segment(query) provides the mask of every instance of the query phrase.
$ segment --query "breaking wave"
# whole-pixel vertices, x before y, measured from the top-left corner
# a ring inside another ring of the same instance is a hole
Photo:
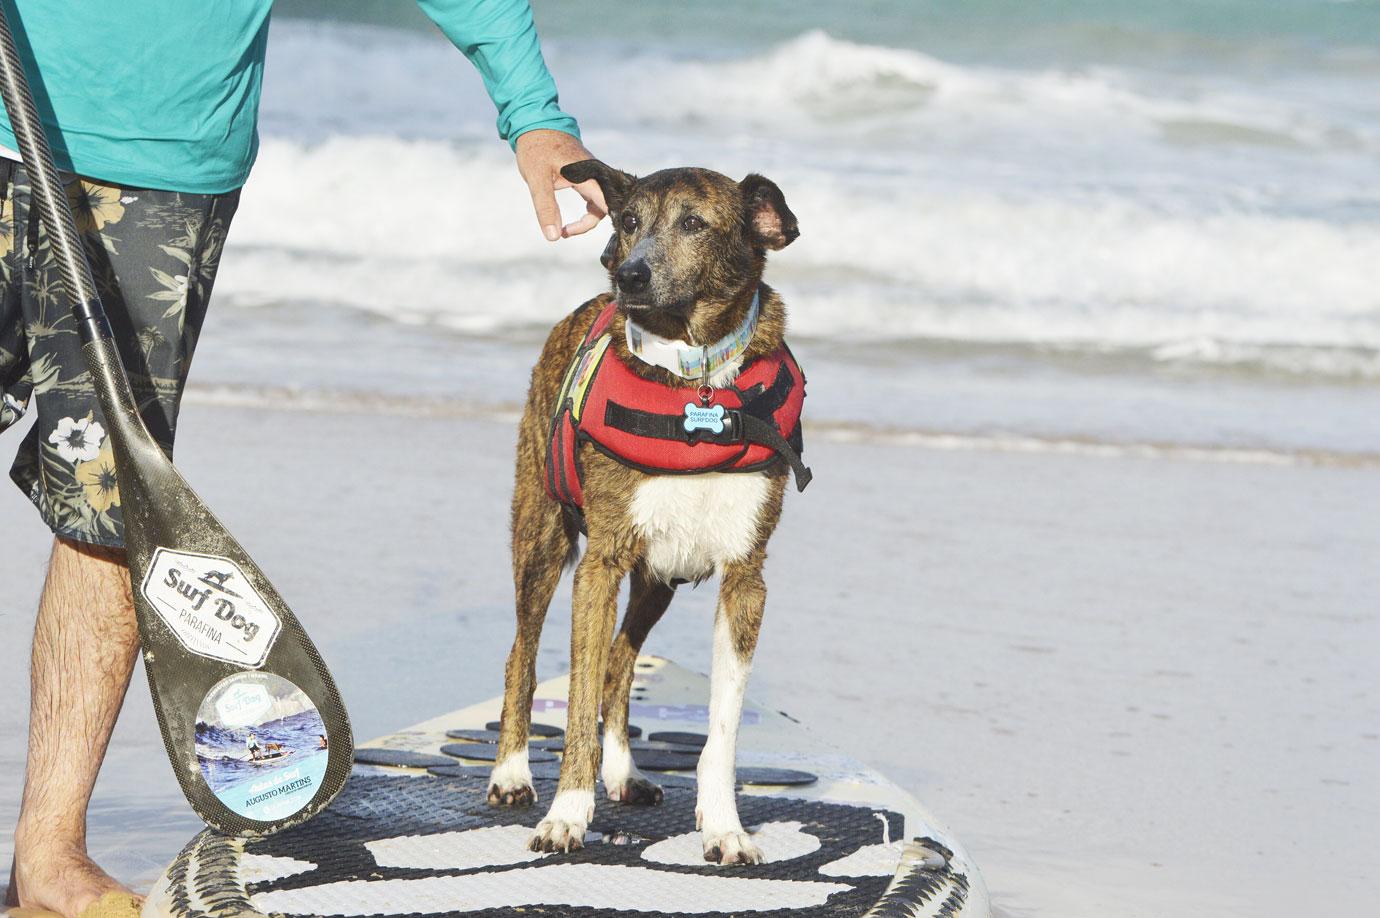
[[[1380,379],[1380,200],[1373,183],[1374,153],[1380,149],[1380,102],[1323,80],[1295,79],[1288,94],[1221,78],[1154,76],[1101,68],[1026,70],[953,64],[917,51],[852,43],[815,31],[748,55],[686,57],[659,50],[590,56],[555,44],[550,52],[567,107],[581,116],[589,144],[606,159],[639,172],[684,163],[710,164],[734,175],[756,170],[776,178],[802,223],[802,241],[774,257],[767,277],[787,296],[795,335],[863,340],[924,340],[1092,351],[1169,364],[1229,366],[1302,376]],[[491,137],[492,111],[463,59],[439,39],[375,28],[292,22],[275,24],[266,91],[263,150],[234,226],[217,296],[239,306],[301,301],[363,309],[396,321],[480,334],[547,324],[606,284],[597,261],[607,230],[551,247],[540,239],[508,152]]]
[[[1260,365],[1283,372],[1380,378],[1380,226],[1257,213],[1177,214],[1114,198],[1020,200],[969,189],[863,189],[812,171],[777,171],[803,227],[802,241],[774,257],[767,276],[787,297],[795,334],[863,340],[920,339],[1144,352],[1165,362]],[[481,333],[549,323],[606,285],[597,259],[606,231],[551,246],[538,238],[523,190],[505,155],[461,149],[445,143],[355,136],[312,145],[269,140],[236,222],[217,288],[218,296],[241,305],[293,301],[352,306],[403,322]],[[358,182],[381,159],[394,164],[410,180],[388,186]]]

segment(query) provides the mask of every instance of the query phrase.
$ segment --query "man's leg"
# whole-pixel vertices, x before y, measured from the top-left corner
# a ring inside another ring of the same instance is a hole
[[[11,176],[0,217],[0,288],[0,357],[23,344],[23,362],[0,370],[0,429],[28,409],[39,415],[18,450],[11,476],[58,536],[35,630],[29,760],[16,844],[16,886],[25,903],[71,915],[105,891],[119,887],[85,856],[85,811],[132,669],[137,637],[122,551],[90,547],[122,542],[122,512],[108,432],[95,397],[86,387],[71,385],[86,368],[78,337],[70,333],[70,312],[60,290],[58,263],[40,225],[33,220],[27,177],[10,167]],[[201,195],[122,187],[84,179],[69,181],[68,190],[121,355],[150,433],[170,452],[174,437],[178,403],[200,330],[238,193]]]
[[[105,751],[124,699],[138,649],[138,634],[123,551],[60,539],[56,540],[38,612],[33,643],[28,757],[22,806],[15,834],[16,871],[11,883],[16,885],[21,904],[74,915],[107,892],[123,888],[89,859],[86,848],[86,810]]]

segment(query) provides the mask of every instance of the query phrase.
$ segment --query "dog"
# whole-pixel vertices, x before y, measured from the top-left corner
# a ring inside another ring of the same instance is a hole
[[[663,791],[635,767],[627,738],[629,697],[637,652],[682,583],[721,577],[714,629],[708,736],[697,767],[697,815],[706,861],[728,864],[761,863],[761,853],[741,824],[735,800],[735,752],[744,693],[767,598],[761,570],[792,470],[802,490],[810,475],[799,459],[804,378],[783,341],[787,310],[778,294],[761,281],[768,251],[782,249],[799,235],[798,222],[775,183],[755,173],[740,181],[706,169],[677,167],[639,178],[592,159],[565,166],[561,175],[574,184],[594,179],[602,189],[615,232],[601,258],[612,289],[580,306],[553,329],[535,366],[520,426],[511,528],[518,633],[507,661],[500,738],[487,799],[494,806],[525,806],[537,802],[527,756],[538,643],[546,612],[564,567],[576,563],[567,733],[557,793],[530,841],[532,851],[570,851],[580,848],[595,807],[596,771],[610,799],[626,804],[658,805]],[[616,638],[617,600],[623,578],[631,577],[630,601]],[[597,728],[603,708],[602,766]],[[578,538],[583,529],[588,544],[579,559]]]

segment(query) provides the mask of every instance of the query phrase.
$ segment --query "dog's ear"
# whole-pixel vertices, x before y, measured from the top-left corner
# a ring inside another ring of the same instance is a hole
[[[635,176],[613,168],[596,159],[590,159],[567,164],[561,168],[561,176],[575,185],[593,179],[600,187],[610,212],[615,212],[619,210],[624,199],[636,180]]]
[[[788,245],[799,236],[798,220],[786,204],[783,193],[775,183],[759,174],[751,174],[739,183],[745,201],[745,217],[750,235],[756,244],[767,249],[778,250]]]

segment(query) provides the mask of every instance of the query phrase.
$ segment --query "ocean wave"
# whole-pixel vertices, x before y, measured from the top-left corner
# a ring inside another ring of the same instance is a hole
[[[683,164],[709,165],[734,175],[760,170],[780,182],[803,227],[802,241],[773,258],[768,276],[790,303],[793,334],[836,339],[952,342],[1117,355],[1140,364],[1219,367],[1302,377],[1380,379],[1380,198],[1373,181],[1375,151],[1380,151],[1380,104],[1334,73],[1247,84],[1217,73],[1151,74],[1104,67],[999,67],[952,63],[916,50],[857,43],[813,30],[758,51],[724,53],[661,48],[548,47],[566,104],[583,118],[587,142],[611,163],[638,173]],[[355,308],[395,321],[481,335],[544,326],[607,284],[597,260],[607,229],[552,246],[541,240],[509,153],[492,136],[492,109],[464,59],[437,37],[365,26],[290,22],[275,24],[265,97],[264,144],[230,239],[216,295],[242,307],[294,301]]]
[[[856,143],[855,130],[930,137],[941,131],[961,138],[1008,137],[1014,130],[1038,137],[1086,137],[1090,131],[1131,142],[1231,146],[1267,144],[1306,149],[1373,152],[1380,149],[1380,105],[1344,102],[1342,84],[1292,77],[1285,83],[1261,85],[1199,74],[1174,76],[1096,65],[1020,68],[954,64],[916,50],[857,43],[815,29],[757,54],[731,59],[676,59],[657,52],[634,54],[603,63],[595,81],[581,68],[572,68],[575,97],[603,121],[684,128],[712,125],[736,132],[767,129],[791,137],[808,136],[831,144]]]
[[[1374,152],[1380,149],[1380,105],[1374,104],[1368,74],[1296,74],[1249,82],[1219,74],[1147,72],[1094,64],[1017,67],[952,63],[918,50],[848,41],[816,28],[762,50],[727,56],[710,51],[692,56],[666,46],[548,42],[548,56],[560,80],[563,102],[587,124],[605,131],[672,130],[690,133],[712,127],[717,136],[735,138],[768,131],[781,138],[807,138],[834,148],[858,142],[857,131],[920,136],[944,142],[944,136],[1010,141],[1012,131],[1039,137],[1067,137],[1095,131],[1128,142],[1236,145],[1266,143],[1326,151]],[[316,140],[337,133],[391,132],[414,137],[464,136],[475,139],[491,135],[494,113],[466,61],[437,36],[366,26],[290,21],[276,25],[266,75],[264,125],[273,133]]]
[[[1139,351],[1165,363],[1260,366],[1289,374],[1380,378],[1380,224],[1271,213],[1254,207],[1228,211],[1158,206],[1109,193],[1068,196],[955,187],[922,180],[905,183],[784,164],[772,171],[802,223],[801,242],[773,257],[766,277],[786,295],[797,335],[864,340],[930,340]],[[547,324],[608,284],[597,260],[608,230],[552,245],[539,238],[523,186],[506,153],[442,142],[354,136],[312,144],[268,139],[234,225],[216,296],[242,307],[292,301],[350,306],[399,322],[434,325],[477,334]],[[381,161],[407,180],[371,183]]]

